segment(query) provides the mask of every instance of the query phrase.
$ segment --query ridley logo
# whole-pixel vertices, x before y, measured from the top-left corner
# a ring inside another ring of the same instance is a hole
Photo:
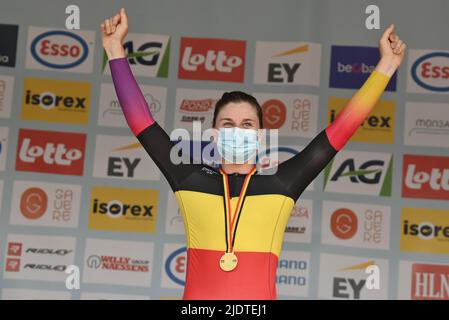
[[[86,134],[63,132],[45,131],[26,129],[19,129],[19,135],[17,152],[16,157],[16,170],[65,174],[78,175],[83,175],[83,170],[84,154],[86,138]]]
[[[213,39],[195,38],[181,38],[179,69],[178,77],[182,79],[211,80],[237,82],[243,82],[244,76],[245,48],[247,42],[239,40]]]
[[[445,200],[449,198],[449,157],[429,156],[404,155],[404,174],[402,190],[403,197],[439,199]]]

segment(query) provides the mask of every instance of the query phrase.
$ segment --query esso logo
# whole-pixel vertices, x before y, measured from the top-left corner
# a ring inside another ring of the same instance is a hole
[[[449,53],[445,52],[433,52],[425,55],[416,60],[411,69],[411,76],[418,85],[428,90],[442,92],[449,92]]]
[[[64,31],[50,31],[41,34],[32,41],[30,50],[33,57],[38,62],[47,67],[59,69],[65,69],[72,68],[84,62],[88,55],[88,46],[85,40],[80,36],[70,32]]]
[[[187,247],[181,247],[170,254],[167,258],[165,265],[165,270],[168,276],[172,281],[181,286],[185,286],[185,275],[187,267]]]

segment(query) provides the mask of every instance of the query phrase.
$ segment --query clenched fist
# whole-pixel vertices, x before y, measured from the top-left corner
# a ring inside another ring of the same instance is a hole
[[[120,8],[122,9],[114,16],[104,20],[105,21],[101,24],[102,36],[102,43],[105,50],[108,56],[109,60],[115,58],[125,57],[125,53],[123,47],[124,38],[125,38],[128,32],[128,21],[126,13],[124,8]]]

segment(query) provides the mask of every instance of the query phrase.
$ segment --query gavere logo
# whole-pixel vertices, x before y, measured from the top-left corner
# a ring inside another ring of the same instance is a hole
[[[233,82],[244,82],[245,57],[246,41],[221,39],[195,38],[181,37],[178,78],[182,79],[211,80]]]
[[[390,213],[390,207],[370,204],[328,201],[324,201],[322,212],[322,230],[321,235],[322,243],[328,244],[375,249],[389,249]]]
[[[52,70],[88,73],[92,72],[93,60],[93,53],[95,32],[91,31],[78,31],[56,30],[45,28],[30,26],[28,30],[28,50],[26,60],[26,67],[31,69]]]
[[[14,181],[10,220],[11,224],[38,226],[65,227],[77,228],[78,222],[81,194],[81,186],[79,185],[50,183],[41,181]]]
[[[84,158],[86,138],[86,134],[66,132],[47,131],[28,129],[19,129],[19,134],[17,151],[16,156],[16,170],[21,171],[42,172],[49,173],[75,175],[83,175]]]
[[[402,208],[400,245],[401,251],[410,252],[417,252],[443,254],[449,254],[449,210],[442,210],[422,208]]]
[[[263,42],[257,41],[256,46],[254,76],[254,83],[263,84],[282,84],[309,85],[318,86],[320,77],[321,53],[321,44],[305,42]]]
[[[404,155],[402,190],[402,196],[408,198],[421,198],[445,200],[449,199],[449,157],[417,155],[408,155]]]
[[[279,136],[307,137],[311,138],[316,135],[317,131],[318,113],[318,96],[306,94],[289,94],[253,93],[260,103],[263,111],[263,126],[267,129],[279,129]]]
[[[89,115],[90,103],[90,95],[91,87],[90,83],[36,78],[26,78],[25,81],[22,102],[22,108],[21,117],[25,120],[34,120],[75,124],[87,124]]]

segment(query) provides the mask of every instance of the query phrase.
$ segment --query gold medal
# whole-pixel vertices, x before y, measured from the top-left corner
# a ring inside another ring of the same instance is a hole
[[[231,212],[231,204],[230,199],[228,178],[226,173],[220,169],[223,176],[224,194],[225,210],[224,210],[226,225],[226,249],[225,253],[221,257],[219,263],[221,269],[225,271],[231,271],[235,269],[238,263],[238,259],[233,250],[234,246],[235,237],[237,230],[237,224],[238,223],[234,224],[240,216],[242,210],[243,204],[243,200],[245,197],[247,188],[251,177],[256,171],[256,166],[251,171],[246,177],[242,187],[234,214],[234,216],[232,219]]]
[[[220,266],[222,270],[227,271],[232,271],[237,266],[238,260],[236,255],[232,252],[227,252],[223,254],[220,260]]]

